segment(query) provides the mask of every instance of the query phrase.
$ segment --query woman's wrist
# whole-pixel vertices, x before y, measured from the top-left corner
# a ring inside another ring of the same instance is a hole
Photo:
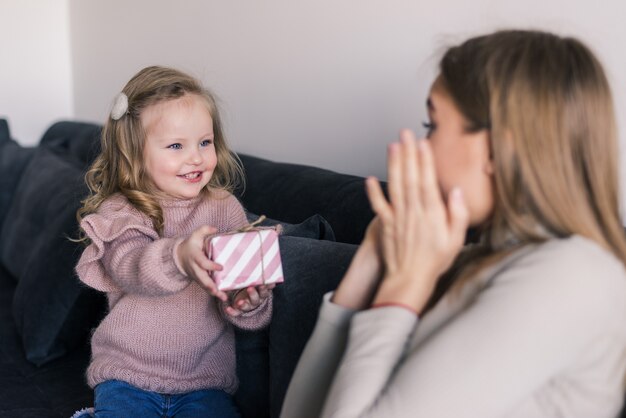
[[[374,244],[368,241],[364,241],[357,251],[344,277],[332,297],[332,302],[338,305],[355,310],[359,310],[367,308],[370,304],[380,281],[382,274],[382,266]]]
[[[434,289],[434,281],[419,277],[420,275],[416,274],[409,277],[393,276],[384,278],[372,303],[372,307],[393,306],[391,305],[404,307],[418,315],[423,311]]]
[[[421,315],[420,314],[413,306],[407,305],[403,303],[395,302],[382,302],[380,303],[375,303],[371,305],[370,309],[373,309],[387,307],[398,307],[410,312],[417,316]]]

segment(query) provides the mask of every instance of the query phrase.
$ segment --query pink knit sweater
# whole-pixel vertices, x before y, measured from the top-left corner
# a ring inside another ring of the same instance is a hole
[[[162,239],[157,235],[149,218],[137,210],[121,195],[113,196],[103,203],[97,213],[86,216],[80,224],[92,242],[85,250],[76,268],[80,280],[91,287],[107,293],[109,312],[95,331],[92,338],[92,359],[87,371],[87,380],[91,387],[107,380],[122,380],[142,389],[162,393],[182,393],[205,388],[217,388],[233,394],[237,387],[233,325],[248,330],[266,327],[271,317],[272,301],[270,297],[257,309],[235,318],[223,313],[223,304],[178,269],[173,256],[175,247],[201,225],[215,226],[219,232],[228,232],[247,224],[243,209],[234,196],[222,194],[219,198],[198,198],[190,200],[161,202],[165,225]]]

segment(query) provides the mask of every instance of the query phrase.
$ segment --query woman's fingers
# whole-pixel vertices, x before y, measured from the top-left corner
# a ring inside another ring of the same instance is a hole
[[[381,226],[380,231],[381,247],[385,266],[388,270],[395,271],[397,266],[396,259],[397,237],[398,231],[396,225],[397,210],[395,211],[385,197],[380,184],[377,179],[371,177],[366,180],[367,192],[373,210],[379,219]]]
[[[406,130],[401,133],[402,149],[402,183],[404,190],[404,201],[400,203],[404,208],[401,214],[403,216],[397,218],[395,227],[397,236],[401,238],[405,245],[396,249],[406,251],[408,246],[411,246],[419,233],[416,229],[419,225],[420,219],[423,213],[420,195],[420,178],[418,166],[417,143],[414,135],[410,130]]]
[[[458,187],[451,190],[449,194],[447,203],[448,209],[448,220],[450,233],[451,243],[454,247],[459,248],[463,245],[469,223],[469,212],[464,200],[461,190]]]
[[[404,210],[405,192],[403,181],[402,143],[391,143],[388,148],[388,186],[390,202],[394,212],[401,216]]]
[[[421,188],[421,201],[424,209],[429,210],[434,213],[442,213],[441,221],[447,222],[447,229],[449,236],[449,241],[452,246],[460,248],[464,242],[467,229],[469,222],[469,213],[464,201],[462,193],[458,187],[453,189],[449,194],[447,204],[445,204],[438,184],[435,165],[431,147],[428,141],[422,140],[418,145],[420,186]]]
[[[382,222],[387,223],[391,221],[393,217],[393,212],[383,192],[379,182],[375,177],[368,177],[366,180],[366,190],[372,209],[379,217]]]
[[[401,176],[400,180],[404,191],[404,199],[403,204],[408,206],[409,212],[413,212],[419,208],[419,185],[420,177],[418,167],[418,161],[416,139],[413,133],[409,130],[403,130],[401,133]]]
[[[432,151],[428,142],[424,140],[420,140],[418,145],[419,165],[420,176],[421,180],[420,189],[422,203],[425,208],[443,210],[443,203],[436,175],[436,171]]]

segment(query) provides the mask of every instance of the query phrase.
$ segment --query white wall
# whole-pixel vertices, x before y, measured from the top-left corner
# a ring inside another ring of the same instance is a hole
[[[0,62],[0,117],[8,119],[13,137],[25,145],[35,145],[45,130],[53,120],[73,117],[71,78],[69,30],[69,0],[0,0],[0,49],[2,58]]]
[[[312,164],[352,174],[385,176],[385,144],[394,139],[402,126],[422,132],[421,123],[425,119],[424,98],[435,71],[438,54],[448,45],[472,35],[506,27],[547,29],[580,37],[596,51],[609,73],[616,99],[623,156],[626,150],[626,54],[622,53],[626,37],[626,1],[608,0],[599,4],[585,0],[441,0],[434,2],[411,0],[279,0],[245,1],[192,0],[177,2],[161,0],[45,0],[0,0],[0,42],[7,58],[0,67],[0,114],[9,115],[15,135],[25,142],[38,138],[45,127],[58,118],[70,117],[97,122],[105,120],[111,99],[132,75],[145,65],[158,64],[176,66],[199,77],[221,97],[228,135],[234,149],[276,160]],[[623,187],[626,195],[626,174],[623,169]]]
[[[245,1],[189,0],[183,2],[144,0],[126,1],[122,0],[97,1],[70,0],[76,117],[101,122],[106,116],[111,99],[130,77],[143,66],[157,63],[179,67],[198,76],[220,95],[226,117],[227,133],[234,149],[269,158],[317,165],[344,172],[385,177],[385,144],[396,137],[399,128],[410,127],[423,133],[425,95],[433,76],[439,54],[445,46],[474,34],[510,26],[547,29],[580,37],[597,52],[609,71],[619,110],[626,107],[626,54],[622,53],[626,35],[626,3],[620,0],[606,1],[601,5],[585,0],[466,1],[462,0],[417,1],[413,0],[331,0],[303,1],[283,0]],[[626,132],[626,119],[622,110],[619,123]]]

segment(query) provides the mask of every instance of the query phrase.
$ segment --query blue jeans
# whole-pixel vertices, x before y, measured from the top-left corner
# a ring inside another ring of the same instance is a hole
[[[112,380],[98,384],[95,388],[95,418],[130,418],[135,417],[174,418],[187,418],[198,417],[209,418],[213,417],[236,418],[240,417],[231,395],[221,390],[208,389],[173,395],[156,393],[142,390],[122,381]]]

